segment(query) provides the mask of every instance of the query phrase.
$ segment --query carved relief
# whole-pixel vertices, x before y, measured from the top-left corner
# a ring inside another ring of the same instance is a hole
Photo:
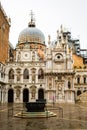
[[[19,98],[20,96],[20,89],[16,89],[16,97]]]

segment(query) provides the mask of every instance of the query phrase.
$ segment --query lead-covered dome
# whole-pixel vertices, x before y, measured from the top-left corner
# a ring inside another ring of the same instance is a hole
[[[45,39],[44,35],[40,30],[35,27],[35,24],[33,20],[31,18],[31,23],[30,21],[28,27],[21,31],[19,35],[18,42],[18,44],[25,43],[36,43],[45,44]]]

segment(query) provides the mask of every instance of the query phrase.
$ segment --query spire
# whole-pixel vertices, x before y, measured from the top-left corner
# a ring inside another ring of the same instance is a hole
[[[33,16],[34,16],[32,9],[30,13],[31,19],[31,20],[28,25],[30,27],[35,27],[35,21]]]
[[[62,33],[63,31],[63,25],[61,23],[60,30]]]
[[[49,34],[48,37],[48,42],[49,46],[51,42],[50,40],[51,38]]]
[[[59,30],[57,30],[57,41],[59,38]]]

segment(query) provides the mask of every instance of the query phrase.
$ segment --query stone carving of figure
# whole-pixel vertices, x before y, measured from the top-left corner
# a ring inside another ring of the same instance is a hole
[[[17,81],[20,81],[20,73],[18,73],[17,76]]]
[[[32,98],[35,99],[35,89],[32,89]]]
[[[32,74],[32,81],[36,82],[35,81],[35,74]]]
[[[16,91],[16,97],[19,98],[20,96],[20,90],[18,88]]]

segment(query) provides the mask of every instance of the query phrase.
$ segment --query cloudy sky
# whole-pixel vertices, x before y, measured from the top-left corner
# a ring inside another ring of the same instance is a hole
[[[8,17],[12,18],[11,19],[10,38],[9,36],[10,41],[13,45],[15,47],[18,41],[18,37],[20,32],[25,28],[28,26],[28,22],[30,21],[30,14],[29,16],[31,9],[34,13],[35,20],[36,24],[36,27],[41,30],[44,34],[45,35],[46,43],[47,44],[49,34],[51,35],[51,39],[52,41],[56,39],[57,34],[56,32],[60,27],[62,23],[63,27],[71,31],[73,39],[74,38],[78,38],[80,39],[80,43],[82,50],[83,48],[86,49],[87,47],[87,0],[1,0],[1,3]]]

